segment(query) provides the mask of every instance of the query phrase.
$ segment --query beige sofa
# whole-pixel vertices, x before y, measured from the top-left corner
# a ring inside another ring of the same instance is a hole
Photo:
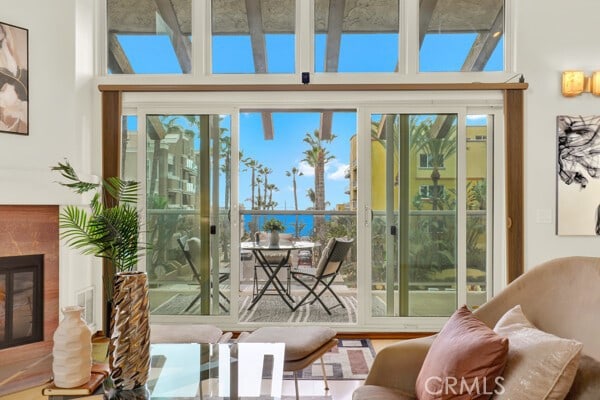
[[[582,353],[600,361],[600,258],[584,257],[569,257],[549,261],[532,269],[507,286],[504,290],[490,301],[475,311],[475,315],[492,328],[503,314],[516,305],[521,304],[524,313],[537,328],[561,337],[575,339],[583,343]],[[404,341],[385,348],[378,353],[364,385],[356,390],[353,395],[353,400],[381,400],[394,399],[398,400],[413,399],[415,395],[415,381],[434,336]]]

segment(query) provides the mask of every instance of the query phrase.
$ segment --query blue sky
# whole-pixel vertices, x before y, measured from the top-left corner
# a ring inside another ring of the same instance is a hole
[[[314,173],[302,160],[307,146],[302,140],[306,134],[319,128],[320,113],[316,112],[275,112],[273,116],[274,138],[271,142],[264,140],[260,113],[241,113],[240,118],[240,147],[245,157],[250,156],[273,170],[269,180],[280,188],[272,197],[278,204],[277,209],[294,209],[292,182],[284,173],[295,166],[305,174],[297,179],[299,208],[304,209],[311,205],[305,191],[314,185]],[[392,72],[398,61],[398,34],[343,34],[338,68],[340,72]],[[336,204],[349,202],[349,197],[345,192],[350,182],[343,175],[349,163],[350,137],[356,133],[356,114],[352,112],[335,112],[331,131],[338,137],[326,147],[335,158],[326,168],[326,199],[330,204],[328,208],[334,208]],[[169,39],[166,35],[141,36],[137,35],[120,35],[119,40],[135,72],[140,74],[151,73],[177,74],[181,71]],[[475,34],[426,35],[422,46],[419,60],[422,72],[459,71],[466,56],[475,39]],[[213,72],[218,73],[254,73],[250,36],[220,36],[213,38]],[[294,73],[295,57],[293,35],[266,35],[268,73]],[[240,171],[239,201],[248,209],[251,203],[244,201],[250,197],[250,171]],[[325,35],[315,35],[315,72],[324,71]],[[503,38],[485,67],[485,71],[501,71],[503,67]],[[470,118],[469,123],[476,124],[478,120]]]

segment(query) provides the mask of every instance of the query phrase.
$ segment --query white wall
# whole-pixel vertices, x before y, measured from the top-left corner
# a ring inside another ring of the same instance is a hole
[[[540,0],[513,0],[516,13],[516,71],[522,72],[530,86],[525,95],[525,231],[526,268],[531,268],[539,263],[553,258],[574,255],[600,256],[600,237],[560,236],[555,235],[556,209],[556,115],[600,115],[600,98],[587,94],[572,98],[565,98],[560,93],[561,71],[571,69],[580,69],[589,73],[594,70],[600,70],[600,40],[597,26],[600,4],[597,0],[572,0],[567,2]],[[543,222],[546,215],[551,216],[551,223]]]
[[[50,167],[66,157],[83,174],[99,174],[99,148],[92,146],[94,109],[93,62],[93,33],[94,23],[91,0],[0,0],[0,21],[29,29],[29,136],[0,133],[0,204],[79,204],[85,201],[82,197],[71,194],[69,190],[57,184],[58,176],[50,171]],[[76,292],[93,284],[96,266],[94,261],[62,246],[60,254],[60,307],[74,304]]]

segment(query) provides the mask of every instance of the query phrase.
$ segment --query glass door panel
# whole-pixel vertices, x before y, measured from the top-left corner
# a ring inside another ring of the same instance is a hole
[[[146,268],[149,275],[151,314],[172,315],[216,315],[229,313],[229,250],[229,230],[222,218],[229,215],[230,123],[230,116],[208,115],[156,115],[146,115],[146,199],[147,213],[146,240],[151,247],[147,252]]]
[[[371,201],[373,214],[372,231],[372,315],[377,316],[448,316],[455,310],[457,302],[457,220],[456,205],[457,169],[457,114],[372,114],[371,119],[371,170],[372,188]]]
[[[357,239],[356,205],[357,185],[356,136],[357,114],[355,110],[262,109],[258,110],[242,110],[240,116],[240,159],[239,182],[240,218],[240,241],[244,247],[240,253],[240,288],[239,297],[240,323],[333,323],[355,324],[357,320],[357,245],[353,245],[328,290],[321,284],[314,290],[318,293],[324,290],[320,299],[331,311],[330,315],[318,301],[306,304],[292,311],[283,300],[291,298],[297,304],[309,291],[300,281],[312,285],[316,282],[308,275],[316,273],[320,258],[329,240],[336,238]],[[261,258],[260,252],[248,250],[249,243],[257,240],[265,245],[271,234],[265,223],[272,219],[278,220],[284,227],[279,234],[281,244],[299,246],[287,253],[280,251],[263,251],[268,257]],[[285,290],[275,291],[265,271],[268,263],[277,267],[284,257],[288,263],[283,263],[277,275]],[[306,279],[296,273],[307,273]]]
[[[491,247],[487,245],[492,235],[488,233],[491,227],[491,220],[488,215],[491,195],[491,167],[492,155],[494,115],[467,115],[466,140],[466,166],[467,174],[466,197],[466,223],[467,305],[472,308],[476,308],[486,302],[490,294],[491,270]]]

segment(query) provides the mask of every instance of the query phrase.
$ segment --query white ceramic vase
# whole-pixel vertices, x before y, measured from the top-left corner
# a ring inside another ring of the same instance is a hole
[[[71,388],[79,386],[89,381],[91,374],[92,354],[91,335],[91,331],[82,317],[83,307],[77,306],[70,306],[62,308],[63,318],[54,334],[53,361],[52,367],[55,386],[63,388]]]

